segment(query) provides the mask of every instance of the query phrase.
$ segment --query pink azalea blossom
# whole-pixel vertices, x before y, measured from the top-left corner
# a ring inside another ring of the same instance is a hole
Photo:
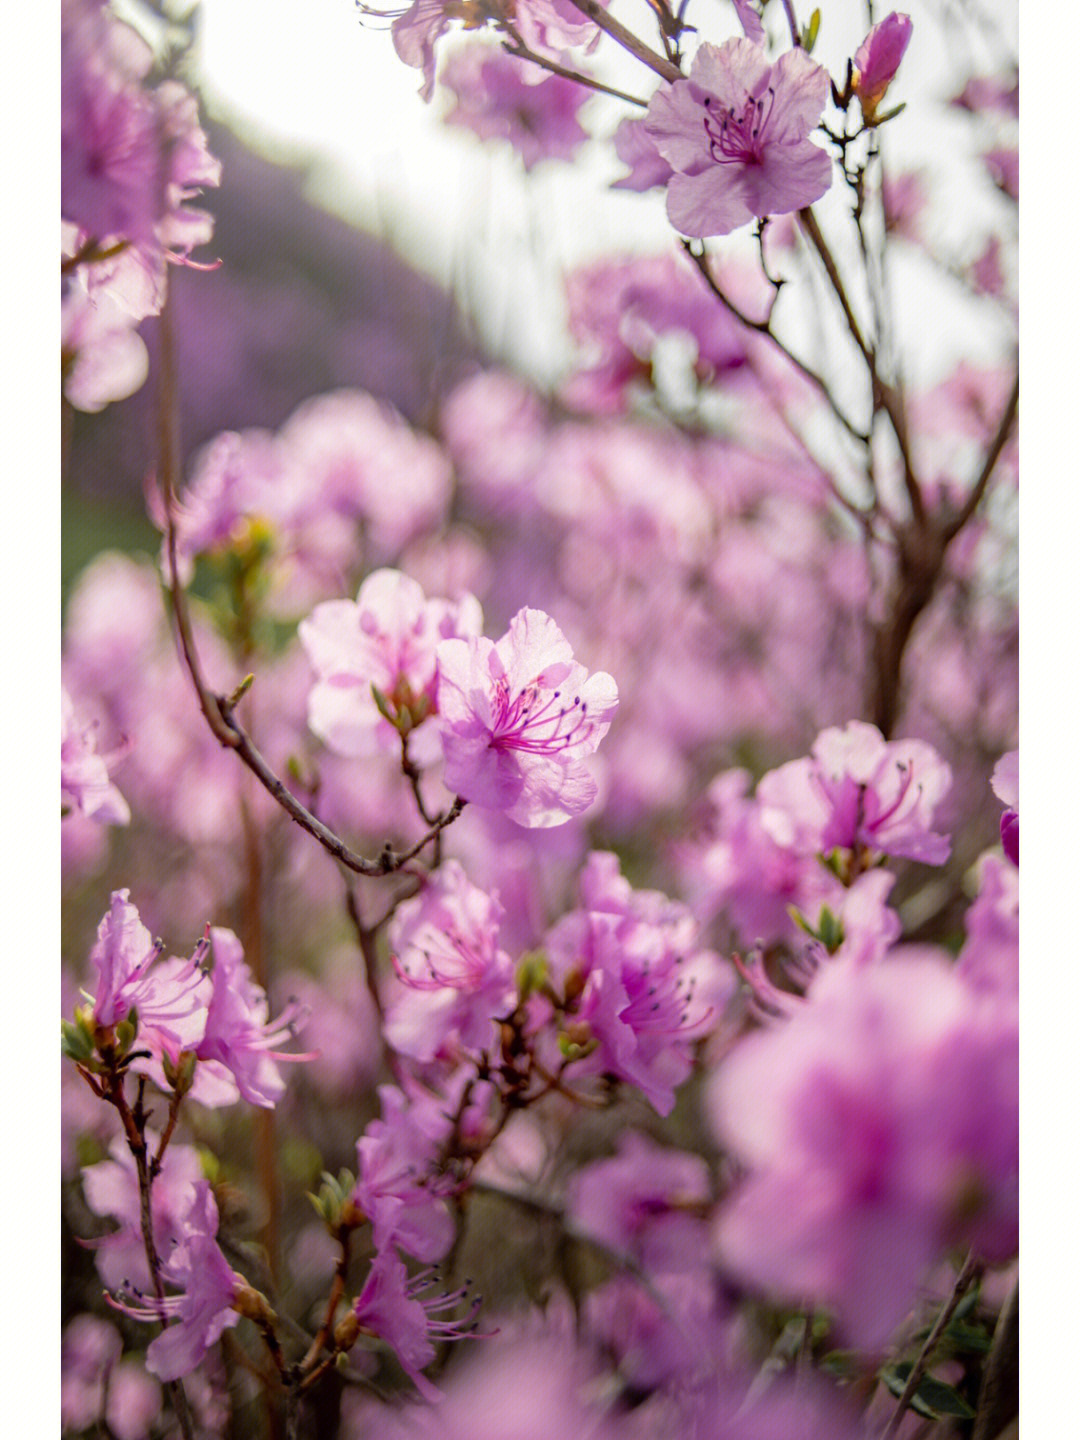
[[[269,1004],[265,991],[254,982],[239,941],[231,930],[217,927],[209,929],[213,966],[205,1032],[196,1049],[199,1062],[192,1091],[193,1098],[207,1105],[229,1104],[239,1098],[263,1108],[272,1108],[284,1093],[285,1083],[276,1063],[311,1060],[311,1055],[285,1052],[278,1048],[293,1037],[302,1013],[294,1001],[272,1023],[269,1019]]]
[[[435,68],[435,45],[455,20],[460,20],[466,29],[475,29],[491,23],[499,30],[511,22],[527,45],[548,58],[557,59],[574,46],[594,44],[599,34],[597,28],[568,0],[414,0],[413,4],[393,21],[391,28],[395,50],[403,62],[423,71],[424,82],[420,92],[423,99],[430,100],[434,90]],[[375,9],[359,0],[361,10]]]
[[[98,974],[93,1013],[95,1021],[104,1028],[114,1026],[134,1008],[138,1017],[138,1044],[159,1059],[164,1053],[175,1064],[182,1050],[194,1050],[205,1034],[211,982],[200,967],[207,949],[201,941],[190,960],[160,959],[164,945],[152,941],[125,889],[112,893],[110,910],[102,920],[90,958]]]
[[[862,1349],[877,1350],[909,1309],[930,1269],[955,1244],[971,1244],[988,1259],[1005,1260],[1015,1250],[1017,1191],[1017,1016],[992,1001],[982,1002],[949,964],[933,960],[890,961],[861,969],[842,964],[827,968],[787,1023],[744,1039],[720,1068],[711,1092],[717,1133],[749,1173],[724,1206],[718,1231],[721,1259],[744,1282],[795,1303],[835,1306],[851,1342]]]
[[[420,895],[402,905],[396,914],[389,935],[395,972],[405,989],[387,1009],[385,1037],[398,1052],[427,1063],[442,1054],[493,1052],[497,1038],[495,1020],[512,1012],[515,1002],[513,961],[498,945],[499,924],[502,908],[497,899],[470,883],[458,862],[448,860],[429,879]]]
[[[495,644],[486,638],[445,640],[438,648],[440,729],[445,759],[444,783],[464,799],[504,812],[524,827],[558,825],[589,808],[598,788],[582,760],[594,752],[609,728],[619,698],[613,677],[601,671],[591,675],[575,661],[569,644],[553,620],[539,610],[523,609],[515,616],[506,635]]]
[[[866,123],[874,124],[877,110],[895,76],[910,41],[912,24],[910,16],[893,12],[871,29],[855,54],[852,87],[859,99]]]
[[[568,321],[571,335],[583,349],[587,368],[579,369],[561,388],[568,403],[603,413],[625,408],[628,386],[637,378],[650,378],[654,352],[661,338],[676,331],[692,338],[696,348],[694,371],[697,380],[708,383],[721,376],[725,381],[745,367],[748,356],[745,333],[721,305],[705,304],[700,278],[681,256],[668,255],[599,260],[574,271],[567,277]]]
[[[554,981],[570,990],[564,1018],[565,1037],[573,1043],[592,1048],[574,1062],[573,1074],[609,1074],[639,1089],[656,1111],[665,1116],[675,1106],[675,1089],[691,1071],[694,1041],[714,1017],[711,999],[699,999],[695,992],[700,979],[710,989],[714,958],[697,948],[697,927],[688,909],[657,892],[633,890],[619,874],[616,856],[593,853],[582,876],[582,909],[566,914],[548,933],[546,949]]]
[[[749,39],[731,39],[719,47],[703,43],[694,55],[689,78],[660,89],[651,100],[644,123],[660,154],[676,171],[668,186],[667,212],[673,226],[687,236],[703,237],[727,234],[756,217],[784,214],[810,205],[824,194],[832,181],[831,157],[808,139],[825,107],[828,73],[801,49],[789,50],[773,65],[762,48]]]
[[[127,824],[130,820],[130,810],[124,798],[109,778],[109,766],[124,752],[123,748],[109,756],[97,753],[94,727],[81,725],[76,718],[72,703],[66,689],[62,689],[61,778],[61,807],[70,807],[101,824]]]
[[[425,1263],[440,1260],[451,1246],[455,1227],[445,1199],[448,1188],[437,1173],[438,1153],[451,1131],[452,1119],[446,1108],[449,1103],[417,1094],[409,1098],[395,1086],[385,1085],[378,1087],[383,1118],[371,1121],[357,1143],[358,1177],[353,1200],[371,1222],[376,1249],[385,1250],[392,1242]]]
[[[995,766],[991,782],[994,793],[1007,807],[1001,818],[1000,825],[1001,842],[1007,856],[1015,866],[1019,865],[1019,752],[1014,750],[1002,756]]]
[[[241,1317],[232,1306],[245,1282],[232,1270],[216,1242],[218,1211],[209,1183],[200,1181],[195,1187],[189,1210],[184,1217],[182,1237],[162,1264],[162,1274],[168,1283],[184,1292],[160,1299],[143,1295],[140,1303],[118,1302],[118,1307],[137,1319],[173,1321],[147,1348],[146,1368],[164,1382],[177,1379],[192,1372],[226,1329],[236,1325]]]
[[[986,853],[978,862],[979,890],[965,917],[966,939],[957,959],[957,970],[977,992],[999,996],[1005,1003],[1015,1003],[1019,992],[1019,877],[1016,865],[992,853]]]
[[[766,39],[761,17],[750,0],[733,0],[734,8],[745,35],[748,39],[759,45],[764,45]]]
[[[706,1243],[705,1210],[713,1198],[708,1168],[702,1157],[658,1145],[632,1130],[622,1138],[617,1156],[587,1164],[573,1175],[567,1198],[567,1213],[578,1228],[621,1255],[629,1255],[651,1274],[692,1270],[697,1266]]]
[[[299,627],[300,638],[318,677],[309,699],[309,722],[314,732],[339,754],[357,758],[400,747],[401,735],[384,710],[412,731],[437,712],[438,670],[435,650],[444,639],[479,636],[483,616],[478,602],[470,594],[457,604],[441,599],[427,599],[416,581],[398,571],[383,569],[366,577],[355,602],[345,600],[325,601]],[[374,698],[372,686],[377,687],[384,702],[382,710]],[[429,725],[425,732],[435,742]]]
[[[93,1214],[117,1221],[118,1229],[91,1242],[96,1266],[103,1283],[111,1290],[120,1290],[126,1282],[148,1292],[152,1287],[141,1227],[141,1204],[136,1164],[124,1137],[117,1134],[109,1144],[109,1158],[84,1168],[81,1179],[87,1206]],[[192,1204],[196,1184],[204,1177],[199,1153],[192,1146],[173,1142],[167,1149],[151,1191],[151,1217],[156,1248],[161,1256],[167,1256],[184,1235],[184,1219]],[[156,1131],[147,1129],[147,1144],[151,1154],[155,1153],[160,1139]]]
[[[809,758],[789,763],[763,777],[757,789],[765,829],[776,842],[799,853],[826,853],[837,847],[852,850],[863,847],[873,851],[939,865],[947,859],[951,845],[948,837],[932,830],[934,812],[952,785],[951,769],[930,745],[918,740],[886,742],[874,726],[853,720],[844,729],[830,728],[817,737]]]
[[[464,1288],[449,1294],[431,1294],[435,1272],[426,1271],[410,1277],[403,1262],[390,1248],[376,1255],[363,1288],[354,1303],[353,1310],[363,1330],[384,1340],[392,1347],[406,1373],[426,1400],[438,1401],[443,1393],[420,1372],[436,1357],[436,1343],[472,1337],[476,1306],[464,1320],[437,1319],[442,1313],[455,1307],[465,1296]]]
[[[485,43],[461,45],[452,51],[441,68],[438,80],[456,95],[456,104],[445,117],[446,123],[470,128],[480,139],[506,139],[518,153],[527,172],[546,159],[570,160],[588,137],[576,116],[589,97],[582,85],[553,74],[535,83],[535,67]]]

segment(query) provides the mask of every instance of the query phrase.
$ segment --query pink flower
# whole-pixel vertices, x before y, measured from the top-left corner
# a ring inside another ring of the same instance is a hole
[[[403,1262],[390,1248],[376,1255],[363,1288],[354,1303],[353,1310],[363,1330],[384,1340],[393,1348],[403,1368],[426,1400],[439,1401],[443,1395],[420,1371],[435,1358],[436,1343],[471,1337],[476,1305],[464,1320],[448,1321],[436,1317],[458,1304],[466,1293],[464,1289],[448,1294],[426,1295],[432,1287],[434,1272],[424,1271],[410,1278]]]
[[[506,139],[521,156],[526,172],[545,159],[570,160],[588,136],[576,118],[589,93],[575,82],[553,75],[535,82],[536,67],[488,45],[480,43],[459,46],[446,58],[439,75],[440,84],[447,86],[458,97],[455,107],[445,116],[445,123],[468,127],[481,139]]]
[[[571,273],[566,281],[571,336],[584,348],[588,367],[576,372],[562,388],[568,403],[603,413],[626,408],[628,387],[635,379],[651,377],[653,354],[661,338],[676,331],[691,337],[696,347],[694,377],[707,382],[722,374],[726,379],[747,364],[746,335],[721,305],[704,304],[700,278],[684,259],[671,253],[657,256],[598,260]]]
[[[547,57],[555,59],[574,46],[592,43],[598,38],[598,29],[568,0],[415,0],[410,8],[394,20],[391,28],[395,50],[406,64],[422,70],[425,79],[420,94],[426,100],[430,100],[434,89],[435,67],[435,45],[454,20],[461,20],[466,29],[475,29],[490,23],[500,30],[506,22],[512,23],[528,46]],[[361,10],[374,9],[358,0]]]
[[[73,706],[66,689],[62,689],[61,780],[61,807],[71,807],[101,824],[127,824],[130,820],[130,810],[119,790],[109,780],[109,765],[125,752],[122,748],[108,757],[97,752],[93,725],[81,726],[75,716]]]
[[[272,1109],[283,1093],[286,1085],[275,1062],[309,1060],[310,1054],[287,1053],[274,1048],[293,1038],[301,1012],[295,1003],[289,1005],[274,1022],[269,1022],[269,1005],[265,991],[254,982],[238,939],[230,929],[210,928],[210,941],[213,958],[212,985],[204,1034],[197,1047],[198,1064],[192,1091],[193,1098],[207,1105],[227,1104],[242,1096],[249,1104]]]
[[[952,786],[951,770],[930,745],[918,740],[886,742],[875,726],[853,720],[842,730],[834,727],[819,734],[809,758],[789,763],[763,777],[757,789],[764,829],[778,844],[801,853],[826,853],[837,847],[852,851],[863,845],[872,851],[937,864],[945,863],[950,851],[949,838],[931,829],[935,809]]]
[[[388,1009],[385,1026],[386,1039],[399,1052],[425,1063],[442,1054],[493,1052],[497,1036],[495,1019],[509,1014],[515,1005],[514,970],[510,956],[498,946],[499,920],[503,909],[495,898],[470,883],[458,862],[448,861],[430,877],[421,895],[399,907],[389,934],[394,968],[405,989]]]
[[[855,54],[852,87],[860,102],[865,122],[874,125],[877,110],[895,76],[910,41],[912,26],[910,16],[893,12],[871,29]]]
[[[445,640],[438,648],[440,729],[445,759],[444,783],[464,799],[503,812],[525,827],[558,826],[589,808],[598,788],[582,760],[594,752],[608,730],[619,698],[613,677],[601,671],[590,676],[574,659],[569,644],[553,620],[541,611],[524,608],[515,616],[506,635],[495,644],[486,638]]]
[[[379,1086],[382,1119],[371,1121],[357,1143],[358,1179],[354,1194],[355,1203],[371,1222],[375,1246],[382,1251],[392,1242],[424,1262],[433,1262],[445,1255],[453,1240],[454,1223],[446,1203],[446,1187],[436,1172],[440,1151],[452,1128],[452,1118],[445,1110],[449,1102],[418,1094],[408,1097],[394,1085]]]
[[[194,1188],[191,1204],[183,1222],[183,1236],[161,1267],[165,1280],[184,1291],[162,1300],[142,1295],[142,1304],[120,1303],[116,1306],[138,1320],[175,1320],[147,1347],[146,1368],[164,1382],[177,1379],[193,1371],[225,1329],[237,1324],[241,1316],[232,1306],[245,1282],[232,1270],[216,1242],[218,1211],[208,1182],[200,1181]]]
[[[309,700],[309,722],[313,731],[339,754],[357,758],[400,746],[400,733],[386,712],[411,732],[437,711],[438,670],[435,650],[444,639],[478,636],[483,622],[479,603],[470,595],[457,604],[441,599],[427,600],[416,581],[398,571],[383,569],[366,577],[355,602],[344,600],[323,602],[299,627],[300,638],[318,677]],[[382,709],[373,696],[374,685],[385,702]]]
[[[987,1258],[1006,1260],[1015,1248],[1017,1191],[1017,1016],[994,1001],[982,1002],[950,965],[931,960],[894,961],[864,968],[838,964],[821,972],[808,999],[787,1023],[744,1039],[720,1068],[711,1094],[717,1134],[750,1172],[725,1205],[718,1232],[722,1260],[741,1279],[777,1297],[836,1307],[853,1344],[872,1351],[881,1346],[909,1308],[930,1269],[955,1244],[971,1244]]]
[[[703,43],[696,52],[688,79],[661,89],[653,97],[646,114],[645,129],[675,173],[668,187],[667,212],[672,224],[685,235],[701,238],[727,234],[756,217],[787,213],[810,205],[828,190],[833,172],[829,155],[808,139],[826,104],[828,73],[801,49],[792,49],[771,65],[762,48],[749,39],[731,39],[719,47]]]
[[[764,45],[766,38],[761,18],[749,0],[733,0],[733,4],[745,35],[748,39],[759,45]]]
[[[691,1073],[693,1044],[713,1014],[710,1002],[696,999],[695,990],[700,978],[711,986],[714,957],[696,950],[697,928],[690,911],[656,891],[634,891],[618,872],[617,856],[594,852],[585,866],[581,885],[583,908],[565,915],[549,932],[546,948],[554,979],[567,990],[563,1032],[566,1039],[587,1052],[574,1062],[573,1074],[609,1074],[638,1088],[658,1113],[668,1115],[675,1104],[675,1088]]]
[[[567,1212],[578,1228],[620,1254],[630,1255],[651,1274],[696,1269],[707,1243],[703,1212],[713,1199],[708,1168],[702,1157],[658,1145],[633,1130],[623,1137],[617,1155],[585,1166],[573,1175],[567,1198]]]
[[[994,769],[991,784],[994,793],[1007,807],[1001,817],[1000,826],[1001,842],[1007,856],[1016,867],[1019,863],[1019,760],[1018,751],[1011,751],[1001,757]]]
[[[174,1063],[182,1050],[192,1050],[200,1043],[206,1030],[211,981],[200,968],[206,947],[201,941],[190,960],[160,959],[163,943],[152,941],[125,889],[112,893],[110,909],[98,927],[98,939],[89,956],[99,975],[93,1013],[96,1023],[109,1028],[125,1018],[133,1007],[137,1012],[139,1049],[149,1049],[158,1060],[164,1052]]]
[[[86,1168],[81,1176],[87,1207],[96,1215],[115,1220],[120,1228],[92,1242],[97,1269],[105,1286],[119,1291],[126,1282],[146,1291],[152,1286],[141,1229],[140,1196],[136,1165],[124,1137],[117,1135],[109,1145],[109,1158]],[[184,1237],[184,1218],[191,1206],[197,1183],[204,1177],[198,1152],[191,1146],[174,1142],[168,1147],[151,1192],[151,1216],[156,1248],[163,1257]],[[153,1155],[160,1139],[156,1132],[147,1130],[147,1145]]]

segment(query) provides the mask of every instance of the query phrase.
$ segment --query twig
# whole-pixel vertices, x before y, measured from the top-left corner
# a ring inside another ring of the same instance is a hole
[[[913,466],[903,400],[897,388],[883,381],[879,373],[876,353],[864,337],[837,266],[811,207],[798,211],[799,224],[821,260],[832,288],[840,304],[849,331],[866,365],[871,383],[873,413],[884,410],[893,429],[901,455],[905,485],[913,517],[917,526],[925,527],[927,517],[921,489]]]
[[[627,51],[667,81],[675,81],[684,78],[678,65],[653,50],[632,32],[608,14],[597,0],[571,0],[574,6]]]
[[[816,388],[834,415],[849,435],[865,447],[870,443],[869,435],[859,430],[841,410],[826,381],[809,366],[797,357],[772,329],[771,314],[763,320],[754,320],[731,301],[713,276],[704,246],[697,250],[691,241],[683,240],[683,247],[701,274],[712,293],[736,320],[751,330],[768,338],[795,369]]]
[[[958,1275],[953,1288],[923,1345],[908,1377],[894,1412],[881,1436],[881,1440],[893,1440],[900,1428],[904,1415],[924,1376],[938,1344],[960,1301],[975,1278],[981,1273],[982,1265],[970,1251]]]
[[[555,75],[645,109],[649,102],[590,77],[565,67],[541,55],[529,48],[514,26],[509,22],[504,22],[502,27],[511,38],[512,43],[503,41],[503,48],[511,55],[534,64]]]

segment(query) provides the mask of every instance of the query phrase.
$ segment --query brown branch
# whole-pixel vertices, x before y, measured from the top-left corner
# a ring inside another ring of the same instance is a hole
[[[870,445],[870,437],[858,429],[841,410],[826,381],[808,365],[797,357],[772,329],[771,312],[766,319],[758,321],[747,315],[730,300],[712,274],[704,246],[697,250],[691,241],[683,240],[683,247],[701,274],[711,292],[736,320],[749,329],[766,337],[797,371],[815,387],[848,434],[866,448]]]
[[[969,521],[978,507],[984,495],[998,460],[1011,433],[1018,410],[1019,375],[1017,372],[1012,390],[989,448],[982,468],[963,506],[945,525],[946,544],[952,540]]]
[[[849,331],[866,365],[871,383],[873,413],[883,410],[889,419],[899,447],[903,467],[905,487],[915,522],[920,528],[925,527],[927,518],[921,489],[912,462],[905,410],[902,397],[898,389],[882,380],[878,370],[876,353],[866,340],[856,317],[838,268],[811,207],[798,211],[799,224],[821,260],[832,288],[841,307]]]
[[[958,1275],[953,1288],[923,1345],[908,1377],[894,1412],[881,1436],[881,1440],[893,1440],[898,1432],[908,1407],[920,1384],[941,1338],[963,1296],[982,1270],[982,1265],[970,1251]]]
[[[633,56],[667,81],[672,82],[683,78],[682,70],[675,63],[653,50],[638,37],[606,12],[598,0],[572,0],[573,5]]]
[[[590,77],[565,67],[531,50],[513,25],[506,21],[502,27],[511,38],[512,43],[503,41],[503,47],[510,55],[533,63],[552,74],[574,82],[597,92],[605,94],[645,109],[649,102]]]
[[[332,1285],[323,1322],[301,1363],[301,1370],[306,1373],[310,1371],[332,1335],[335,1315],[346,1288],[351,1234],[348,1229],[343,1228],[339,1233],[340,1254],[337,1261]]]

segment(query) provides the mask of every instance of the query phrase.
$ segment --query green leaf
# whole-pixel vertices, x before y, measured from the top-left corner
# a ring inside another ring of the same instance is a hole
[[[911,1409],[925,1418],[937,1419],[947,1415],[968,1419],[974,1418],[975,1411],[955,1388],[926,1374],[920,1381],[910,1401]],[[903,1393],[912,1368],[912,1362],[904,1361],[880,1371],[880,1378],[893,1395],[899,1398]]]

